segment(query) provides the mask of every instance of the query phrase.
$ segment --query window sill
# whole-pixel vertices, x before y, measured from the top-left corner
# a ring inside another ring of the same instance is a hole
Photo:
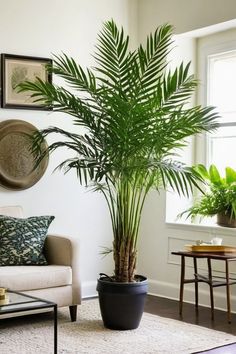
[[[173,229],[186,230],[193,231],[197,232],[197,231],[201,232],[205,231],[214,234],[220,234],[231,235],[235,236],[236,234],[236,228],[233,228],[223,227],[216,224],[203,224],[205,223],[200,224],[188,223],[170,222],[166,222],[167,229],[168,228]]]

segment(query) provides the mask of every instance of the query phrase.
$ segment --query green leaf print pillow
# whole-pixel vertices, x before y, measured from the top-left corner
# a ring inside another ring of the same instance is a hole
[[[35,216],[24,219],[0,215],[0,266],[21,265],[43,265],[48,264],[43,253],[44,244],[47,234],[48,228],[55,216]]]

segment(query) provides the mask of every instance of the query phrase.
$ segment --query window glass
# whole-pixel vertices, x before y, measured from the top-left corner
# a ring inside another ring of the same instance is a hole
[[[219,129],[215,132],[208,134],[208,141],[206,154],[207,156],[208,165],[215,164],[220,171],[220,172],[224,174],[225,167],[229,166],[236,169],[236,160],[235,156],[236,146],[236,50],[223,53],[208,56],[208,76],[207,89],[208,95],[207,104],[215,106],[220,115],[219,121],[220,125]]]
[[[233,52],[222,54],[217,55],[209,58],[209,63],[210,67],[209,74],[209,103],[213,105],[213,106],[217,106],[220,113],[236,111],[236,101],[235,97],[236,87],[236,53],[234,50]]]
[[[236,170],[236,126],[231,127],[220,127],[215,134],[211,134],[208,138],[209,142],[209,150],[210,162],[216,165],[220,172],[224,174],[225,168],[226,166],[230,166]]]

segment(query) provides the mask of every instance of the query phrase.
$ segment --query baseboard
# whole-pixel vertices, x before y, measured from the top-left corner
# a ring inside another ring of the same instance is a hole
[[[175,284],[165,282],[161,282],[151,279],[148,280],[149,288],[148,293],[151,295],[158,296],[175,300],[179,300],[179,286]],[[226,310],[226,288],[222,287],[221,289],[214,289],[214,295],[215,309]],[[210,301],[209,286],[206,284],[199,284],[199,303],[201,306],[210,307]],[[193,284],[185,285],[184,292],[184,302],[194,303],[194,299],[195,291]],[[231,294],[231,306],[232,312],[236,312],[236,296]],[[231,293],[233,288],[232,286]]]
[[[85,282],[82,282],[82,297],[83,299],[88,298],[97,297],[97,293],[96,288],[97,282],[95,281],[89,281]]]

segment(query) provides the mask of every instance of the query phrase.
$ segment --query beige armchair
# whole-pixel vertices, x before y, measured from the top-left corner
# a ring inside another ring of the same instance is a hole
[[[0,287],[5,287],[9,289],[21,292],[57,303],[59,307],[69,306],[70,311],[71,321],[76,321],[77,309],[77,305],[81,303],[81,290],[79,278],[78,265],[78,251],[79,253],[77,242],[72,241],[68,237],[64,237],[57,235],[48,235],[45,244],[45,255],[49,265],[5,266],[0,266]],[[22,208],[18,206],[12,207],[0,207],[0,214],[17,217],[22,217],[23,213]]]

